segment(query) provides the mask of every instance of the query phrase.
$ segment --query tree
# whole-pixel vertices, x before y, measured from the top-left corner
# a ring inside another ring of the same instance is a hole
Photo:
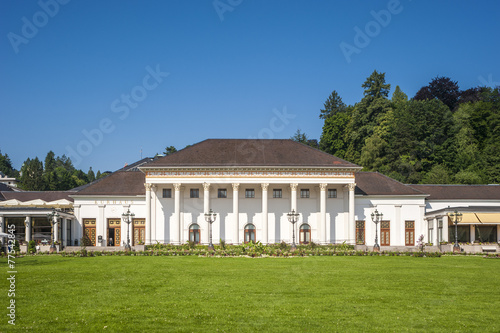
[[[348,125],[351,118],[350,114],[346,112],[341,112],[343,113],[338,113],[326,119],[325,120],[320,140],[319,148],[323,151],[338,157],[340,158],[344,158],[346,154],[348,146],[348,136],[349,138]]]
[[[170,155],[178,151],[177,150],[174,146],[169,146],[167,147],[166,147],[164,152],[162,153],[166,156]]]
[[[88,182],[93,182],[96,178],[96,177],[93,170],[92,171],[92,167],[90,167],[88,172],[87,175]]]
[[[436,77],[426,86],[422,87],[416,94],[413,99],[416,100],[428,100],[437,99],[443,102],[452,112],[457,104],[460,93],[459,87],[457,82],[452,80],[447,77]]]
[[[17,173],[14,168],[13,169],[12,163],[8,154],[3,155],[0,150],[0,172],[1,172],[10,177],[17,177]]]
[[[320,112],[319,118],[322,119],[327,119],[335,114],[345,112],[346,108],[346,106],[343,102],[341,98],[336,91],[335,89],[330,95],[324,104],[324,109],[321,109]]]
[[[21,173],[20,182],[21,180],[20,188],[30,191],[41,191],[45,190],[45,185],[43,177],[43,165],[41,161],[36,157],[35,159],[28,158],[23,164],[21,168]]]
[[[310,146],[314,148],[319,148],[319,145],[317,140],[315,139],[309,139],[307,135],[304,132],[303,134],[299,128],[294,135],[295,136],[290,137],[291,140]]]
[[[367,79],[363,84],[362,87],[365,88],[364,92],[364,96],[370,96],[376,98],[382,97],[387,98],[390,90],[390,84],[385,84],[385,73],[380,73],[375,70]]]
[[[393,93],[391,101],[396,105],[400,105],[406,103],[408,100],[408,96],[400,89],[399,85],[397,86],[396,87],[394,93]]]

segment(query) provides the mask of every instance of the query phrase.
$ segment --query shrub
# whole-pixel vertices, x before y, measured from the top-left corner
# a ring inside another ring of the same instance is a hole
[[[32,241],[29,241],[28,246],[28,252],[29,254],[33,254],[36,253],[36,242],[34,240],[30,240]]]

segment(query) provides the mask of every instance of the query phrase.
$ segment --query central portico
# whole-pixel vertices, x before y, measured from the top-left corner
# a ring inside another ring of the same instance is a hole
[[[209,139],[144,165],[140,169],[145,175],[146,244],[158,242],[180,244],[188,240],[208,244],[208,225],[203,215],[211,209],[218,214],[213,225],[213,239],[217,244],[219,239],[235,245],[251,240],[265,243],[292,242],[292,224],[288,222],[287,213],[293,210],[300,213],[295,232],[300,242],[316,242],[322,244],[344,242],[354,244],[356,231],[354,205],[355,174],[361,167],[292,140]]]

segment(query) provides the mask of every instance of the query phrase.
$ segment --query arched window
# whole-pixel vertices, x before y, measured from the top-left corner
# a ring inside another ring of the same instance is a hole
[[[306,244],[310,243],[311,239],[311,229],[309,225],[307,224],[302,224],[300,228],[299,240],[300,244]]]
[[[199,244],[200,242],[200,228],[198,224],[192,224],[189,229],[189,241],[196,243],[194,244]]]
[[[251,241],[254,242],[256,241],[256,229],[254,225],[252,224],[248,224],[245,226],[244,233],[244,242],[247,243]]]

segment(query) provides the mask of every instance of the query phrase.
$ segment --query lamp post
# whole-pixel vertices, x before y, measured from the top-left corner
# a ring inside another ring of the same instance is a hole
[[[49,252],[52,253],[57,252],[57,250],[54,243],[54,233],[58,231],[56,230],[58,221],[57,220],[60,215],[58,213],[55,209],[54,207],[52,211],[52,212],[47,214],[47,217],[49,221],[51,224],[52,229],[51,236],[51,244]]]
[[[298,220],[300,214],[295,212],[294,208],[292,211],[287,214],[288,219],[292,224],[292,237],[293,237],[291,249],[292,251],[296,250],[295,237],[295,224]]]
[[[462,221],[462,213],[458,213],[456,209],[454,212],[455,213],[450,213],[449,215],[452,219],[453,222],[454,220],[455,228],[455,243],[453,247],[453,252],[461,252],[460,247],[458,243],[458,229],[457,227],[458,223]]]
[[[130,212],[130,209],[128,209],[127,212],[122,214],[123,221],[126,223],[127,223],[127,243],[125,247],[126,250],[129,251],[131,250],[129,235],[129,227],[131,222],[132,222],[131,218],[135,217],[135,214]]]
[[[205,219],[209,224],[209,247],[208,245],[209,250],[214,250],[214,247],[212,243],[212,223],[215,221],[217,212],[215,214],[211,208],[209,212],[204,214],[205,215]]]
[[[381,220],[383,216],[383,214],[378,212],[377,208],[375,211],[376,212],[372,212],[371,217],[373,222],[375,223],[376,229],[375,243],[373,247],[373,251],[375,252],[379,252],[380,251],[380,247],[378,243],[378,230],[377,226],[378,224]]]

